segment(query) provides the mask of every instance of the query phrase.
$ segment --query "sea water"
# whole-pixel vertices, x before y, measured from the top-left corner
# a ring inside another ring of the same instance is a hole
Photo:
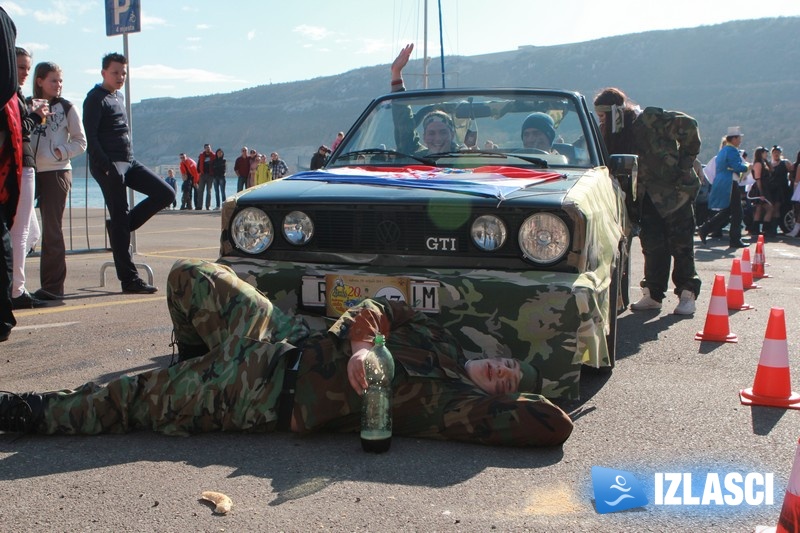
[[[95,179],[90,175],[86,176],[84,169],[74,169],[72,177],[72,187],[66,205],[75,208],[87,207],[92,208],[103,208],[105,204],[101,189]]]

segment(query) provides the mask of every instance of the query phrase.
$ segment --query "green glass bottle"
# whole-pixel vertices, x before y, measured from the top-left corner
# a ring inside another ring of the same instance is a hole
[[[361,431],[360,436],[363,451],[374,453],[383,453],[390,448],[392,432],[392,380],[394,376],[394,361],[391,354],[385,345],[385,338],[380,334],[376,334],[373,348],[369,351],[364,362],[366,374],[367,386],[362,397]]]

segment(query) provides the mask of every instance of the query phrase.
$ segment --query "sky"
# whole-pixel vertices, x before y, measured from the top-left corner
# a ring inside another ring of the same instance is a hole
[[[131,102],[160,97],[182,97],[231,92],[251,87],[339,74],[356,68],[391,63],[401,46],[412,41],[416,47],[413,58],[423,58],[425,0],[141,0],[141,32],[128,34]],[[432,59],[431,73],[438,73],[440,52],[438,6],[441,2],[444,54],[469,56],[512,50],[525,45],[546,46],[587,41],[615,35],[716,24],[734,20],[781,16],[800,16],[800,0],[774,0],[765,4],[741,0],[681,0],[659,1],[625,0],[490,0],[429,0],[428,5],[428,54]],[[123,36],[106,36],[106,6],[130,0],[0,0],[18,28],[17,44],[32,51],[34,65],[40,61],[56,62],[63,70],[63,97],[80,103],[90,88],[100,80],[101,57],[108,52],[123,52]],[[31,95],[33,72],[23,92]]]

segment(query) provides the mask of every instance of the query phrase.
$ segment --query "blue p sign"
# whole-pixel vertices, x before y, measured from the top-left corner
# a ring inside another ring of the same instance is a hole
[[[140,22],[141,18],[140,0],[106,0],[106,32],[108,36],[137,32],[141,31],[141,26]]]

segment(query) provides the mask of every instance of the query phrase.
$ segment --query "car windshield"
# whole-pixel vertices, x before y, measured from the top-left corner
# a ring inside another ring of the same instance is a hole
[[[376,101],[349,133],[328,164],[328,168],[351,166],[393,166],[422,165],[461,168],[496,165],[532,168],[587,167],[597,165],[597,147],[587,147],[586,139],[591,137],[586,113],[581,111],[579,98],[571,94],[530,91],[501,93],[420,93],[404,92],[392,94]]]

